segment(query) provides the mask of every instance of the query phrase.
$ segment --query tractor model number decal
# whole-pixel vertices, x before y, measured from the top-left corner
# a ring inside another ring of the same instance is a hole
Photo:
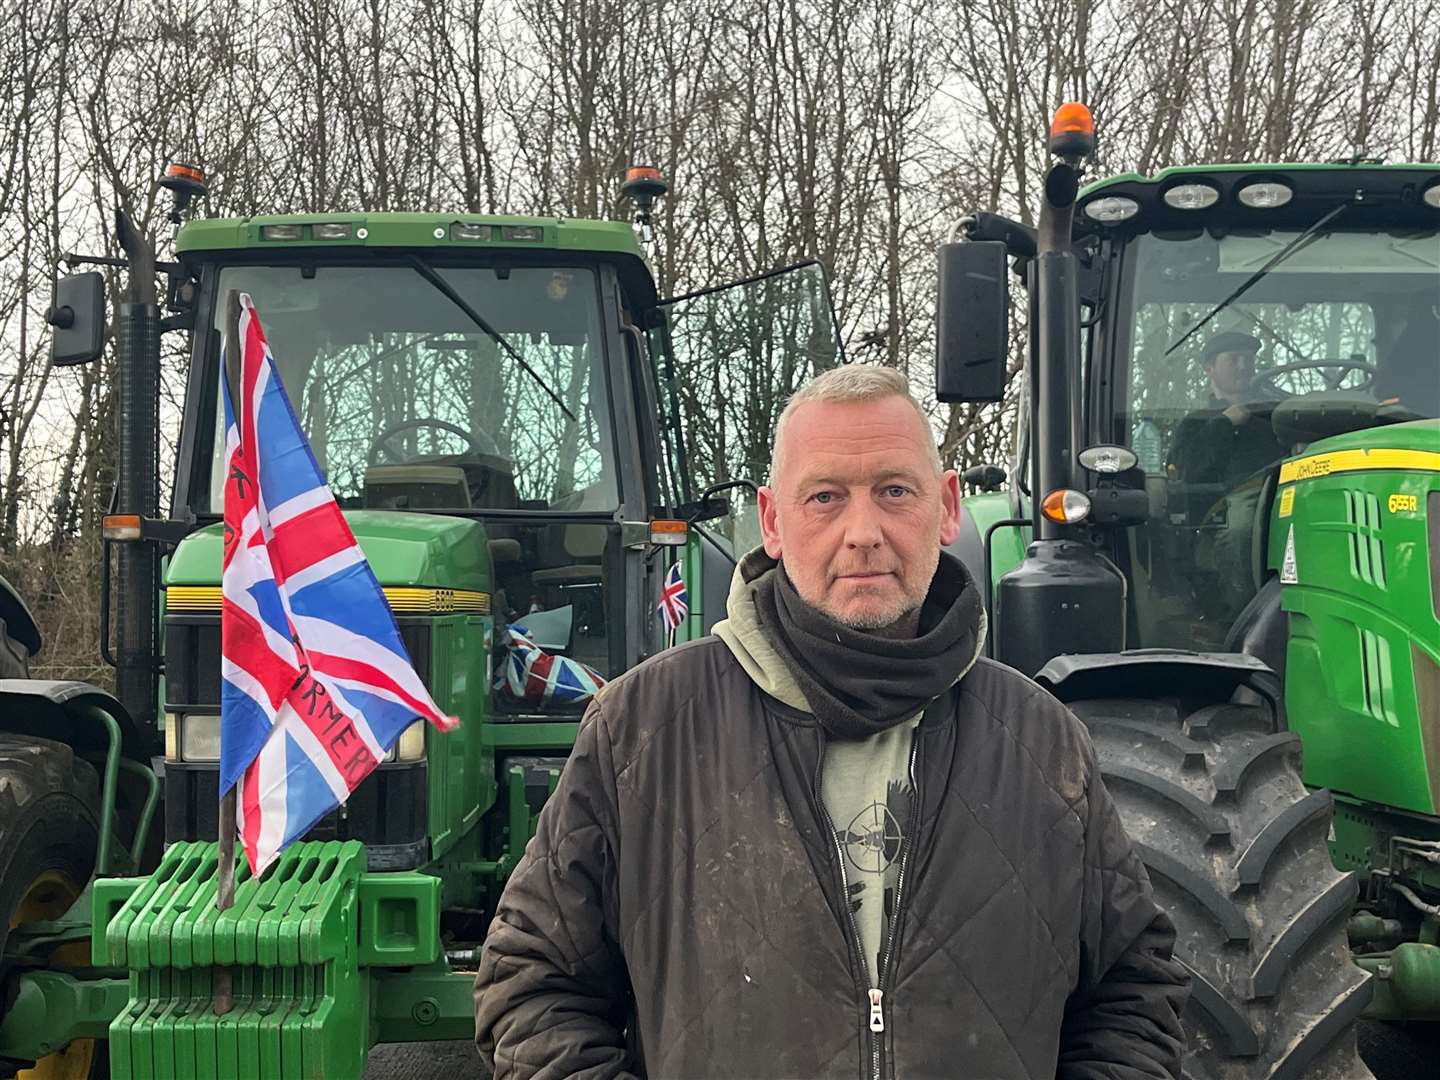
[[[1393,514],[1401,511],[1418,512],[1418,495],[1393,493],[1388,496],[1387,507],[1388,511]]]
[[[1292,515],[1295,495],[1295,489],[1293,486],[1287,488],[1281,493],[1278,506],[1278,517],[1285,518]]]

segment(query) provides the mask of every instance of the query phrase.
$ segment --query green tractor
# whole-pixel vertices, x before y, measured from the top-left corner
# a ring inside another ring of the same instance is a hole
[[[1108,785],[1177,933],[1176,952],[1193,974],[1186,1075],[1193,1079],[1369,1076],[1355,1051],[1359,1018],[1404,1022],[1415,1039],[1440,1017],[1440,366],[1440,165],[1322,164],[1194,166],[1079,184],[1094,139],[1085,111],[1066,106],[1052,131],[1043,205],[1035,227],[977,212],[940,252],[938,390],[942,401],[998,402],[1005,387],[1009,272],[1025,277],[1029,341],[1014,467],[974,467],[960,552],[990,589],[992,655],[1038,679],[1088,723]]]
[[[571,749],[583,705],[547,691],[543,667],[520,668],[506,631],[520,619],[545,657],[568,657],[608,680],[675,640],[701,635],[722,615],[733,559],[724,539],[699,524],[726,515],[726,499],[693,489],[675,408],[681,378],[675,348],[747,349],[797,378],[842,359],[823,272],[813,262],[664,305],[630,222],[429,214],[306,215],[181,221],[204,181],[196,171],[172,166],[176,260],[157,263],[153,242],[120,217],[127,289],[114,319],[120,399],[120,464],[113,514],[106,519],[101,652],[116,665],[116,691],[24,678],[41,637],[19,597],[0,582],[0,1076],[359,1078],[374,1043],[471,1038],[473,971],[497,898]],[[350,798],[254,881],[241,865],[233,908],[217,911],[222,496],[221,349],[226,297],[236,289],[252,295],[298,418],[391,607],[413,664],[458,729],[444,734],[416,722]],[[61,280],[50,315],[57,364],[95,360],[106,337],[102,276],[91,271]],[[161,463],[157,433],[161,340],[171,333],[188,364],[177,460]],[[674,561],[684,562],[691,611],[670,635],[654,609]],[[642,227],[665,182],[644,168],[625,181]],[[162,517],[158,497],[162,469],[173,479],[173,511]]]

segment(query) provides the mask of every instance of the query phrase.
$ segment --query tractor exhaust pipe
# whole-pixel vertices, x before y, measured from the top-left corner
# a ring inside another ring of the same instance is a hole
[[[1085,160],[1094,150],[1094,127],[1088,108],[1072,103],[1061,107],[1051,126],[1049,149],[1058,159],[1047,172],[1036,240],[1036,254],[1029,267],[1031,328],[1029,353],[1032,504],[1035,536],[1021,564],[998,581],[994,617],[995,658],[1033,676],[1056,655],[1124,650],[1126,582],[1119,572],[1092,543],[1066,509],[1082,482],[1078,462],[1081,428],[1078,269],[1071,242],[1074,211]]]
[[[116,325],[120,449],[115,512],[150,519],[158,517],[159,439],[158,424],[160,317],[156,284],[156,257],[153,242],[142,233],[123,210],[116,210],[117,237],[128,262],[128,278]],[[158,549],[153,543],[119,543],[116,590],[116,642],[117,696],[134,718],[143,721],[157,716],[157,593]]]
[[[1031,398],[1034,457],[1034,515],[1037,539],[1057,539],[1067,534],[1065,526],[1040,512],[1046,493],[1076,487],[1080,401],[1078,272],[1071,241],[1075,206],[1085,159],[1094,149],[1093,124],[1086,109],[1082,131],[1078,117],[1067,118],[1065,106],[1057,114],[1050,137],[1050,150],[1059,157],[1046,174],[1037,232],[1037,254],[1029,269],[1036,345],[1032,355],[1033,392]]]

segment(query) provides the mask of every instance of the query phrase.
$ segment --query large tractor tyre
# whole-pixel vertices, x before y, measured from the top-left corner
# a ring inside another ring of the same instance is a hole
[[[95,770],[63,744],[46,739],[0,734],[0,957],[4,953],[12,928],[22,923],[55,919],[65,914],[87,885],[93,872],[98,845],[99,787]],[[104,1048],[94,1040],[77,1040],[33,1065],[0,1058],[0,1077],[18,1076],[27,1080],[82,1080],[105,1075]],[[59,947],[46,960],[54,967],[88,966],[88,941]],[[0,1016],[10,1003],[16,971],[0,961]]]
[[[1371,996],[1370,976],[1352,962],[1345,929],[1358,888],[1354,875],[1336,871],[1326,845],[1332,806],[1328,792],[1308,792],[1301,782],[1299,736],[1278,730],[1269,707],[1223,703],[1187,711],[1172,700],[1107,699],[1070,703],[1090,731],[1106,786],[1148,871],[1157,898],[1176,925],[1175,955],[1192,973],[1192,990],[1183,1020],[1190,1043],[1183,1074],[1190,1080],[1346,1080],[1371,1077],[1356,1051],[1356,1022]]]

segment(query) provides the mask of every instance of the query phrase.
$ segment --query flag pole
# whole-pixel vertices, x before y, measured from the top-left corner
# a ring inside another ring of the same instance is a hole
[[[224,911],[234,905],[234,889],[237,782],[222,796],[219,807],[218,848],[217,910]],[[225,334],[223,346],[224,372],[232,410],[238,422],[240,379],[240,344],[238,327],[240,312],[239,292],[232,289],[227,292]],[[233,1008],[233,976],[230,967],[220,967],[215,973],[213,1012],[223,1016]]]

